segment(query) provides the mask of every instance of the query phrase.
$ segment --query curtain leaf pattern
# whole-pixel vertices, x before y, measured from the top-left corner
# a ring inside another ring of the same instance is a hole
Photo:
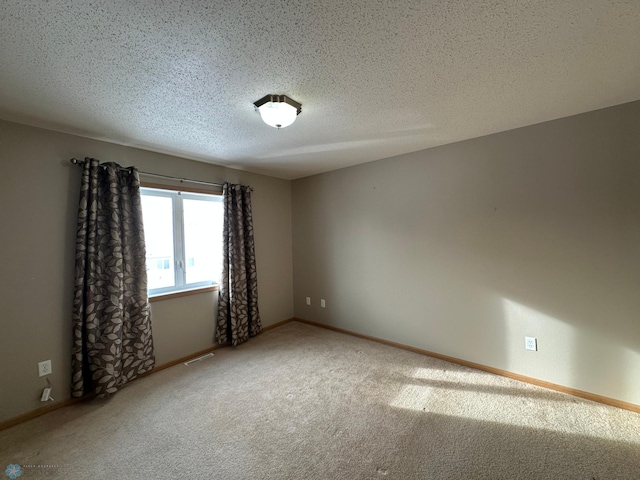
[[[215,339],[218,344],[230,343],[235,346],[260,333],[262,329],[258,307],[257,280],[250,187],[225,183],[223,187],[224,211],[223,242],[223,269],[218,296],[218,309]]]
[[[100,396],[108,396],[139,375],[152,369],[155,363],[148,299],[144,236],[138,170],[132,167],[125,170],[115,163],[99,164],[99,160],[86,158],[83,168],[77,227],[73,313],[72,393],[75,398],[92,392]]]

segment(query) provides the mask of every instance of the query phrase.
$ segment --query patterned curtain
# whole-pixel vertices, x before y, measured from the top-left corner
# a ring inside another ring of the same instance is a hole
[[[83,168],[77,227],[75,281],[73,312],[72,393],[75,398],[91,392],[103,397],[113,393],[135,377],[152,369],[155,363],[147,291],[147,280],[139,178],[137,168],[124,169],[114,163],[99,164],[99,160],[86,158]]]
[[[258,334],[262,330],[258,307],[257,281],[251,200],[251,188],[246,186],[227,184],[223,185],[224,211],[223,244],[223,269],[218,297],[217,329],[214,335],[218,344],[230,343],[235,346]]]

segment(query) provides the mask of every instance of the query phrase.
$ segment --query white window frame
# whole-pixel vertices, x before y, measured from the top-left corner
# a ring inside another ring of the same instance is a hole
[[[186,261],[184,239],[184,226],[183,203],[183,199],[192,199],[222,203],[223,199],[222,193],[198,191],[191,191],[187,189],[172,189],[171,187],[163,188],[159,186],[150,186],[142,184],[140,191],[141,196],[155,196],[168,198],[172,198],[174,243],[174,285],[166,287],[152,289],[148,289],[148,297],[161,296],[209,287],[218,286],[219,282],[214,280],[208,281],[190,283],[186,283],[186,270],[185,265]]]

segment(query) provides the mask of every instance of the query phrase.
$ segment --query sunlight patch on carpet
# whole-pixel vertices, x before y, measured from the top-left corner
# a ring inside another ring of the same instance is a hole
[[[436,414],[533,429],[589,436],[608,440],[640,443],[640,432],[634,431],[632,426],[609,423],[606,412],[613,407],[598,404],[508,379],[470,370],[445,370],[417,368],[390,403],[391,407],[429,414]],[[584,418],[589,418],[589,422],[584,422]]]

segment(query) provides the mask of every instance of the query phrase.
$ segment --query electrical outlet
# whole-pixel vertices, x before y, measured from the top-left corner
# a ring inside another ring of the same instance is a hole
[[[537,351],[537,339],[534,337],[525,337],[525,346],[526,350]]]
[[[320,307],[322,308],[326,308],[326,304],[325,299],[321,299],[320,302]]]
[[[52,373],[52,369],[51,360],[45,360],[47,361],[39,362],[38,365],[38,369],[39,375],[40,377],[48,375]]]
[[[311,297],[306,297],[306,305],[311,305]]]

